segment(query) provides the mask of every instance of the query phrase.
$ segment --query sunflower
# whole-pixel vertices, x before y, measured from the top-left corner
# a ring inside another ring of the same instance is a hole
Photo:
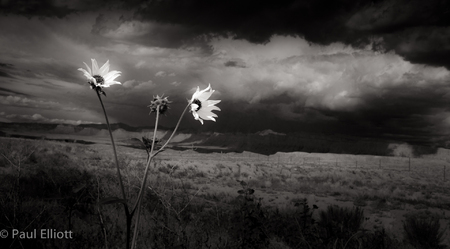
[[[193,95],[189,103],[191,108],[190,110],[193,115],[195,120],[199,120],[203,125],[203,120],[210,120],[215,121],[214,117],[217,117],[217,115],[211,111],[216,110],[220,111],[220,108],[214,105],[220,103],[220,100],[208,100],[214,91],[209,84],[206,89],[200,91],[198,86],[196,91]]]
[[[104,94],[102,90],[103,87],[109,87],[115,84],[121,84],[120,82],[114,81],[117,77],[121,75],[121,71],[109,71],[109,60],[100,68],[99,68],[96,60],[91,58],[92,62],[92,70],[87,64],[83,62],[87,68],[87,72],[84,68],[79,68],[78,70],[83,72],[85,77],[87,78],[92,90],[93,89],[99,91]]]

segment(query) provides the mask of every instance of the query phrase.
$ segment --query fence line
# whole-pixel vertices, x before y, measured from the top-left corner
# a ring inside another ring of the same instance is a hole
[[[404,157],[371,156],[367,155],[352,155],[324,154],[320,156],[310,156],[309,153],[286,153],[267,156],[258,154],[243,154],[231,153],[233,154],[219,153],[203,154],[190,151],[188,152],[184,151],[182,152],[174,152],[167,154],[161,154],[155,159],[166,161],[174,160],[181,161],[199,161],[213,163],[224,163],[224,162],[257,164],[260,166],[283,168],[291,170],[301,167],[322,167],[337,168],[342,167],[347,168],[374,170],[378,169],[381,170],[404,171],[415,172],[428,175],[438,175],[436,179],[446,181],[449,174],[447,165],[449,162],[443,159],[418,158]]]

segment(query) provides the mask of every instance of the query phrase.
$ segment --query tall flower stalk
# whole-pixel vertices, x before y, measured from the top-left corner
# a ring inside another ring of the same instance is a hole
[[[130,214],[128,206],[122,178],[115,144],[110,125],[106,111],[100,94],[107,95],[103,90],[104,87],[108,87],[114,84],[121,84],[120,82],[114,81],[121,73],[120,71],[109,71],[109,60],[99,69],[96,59],[91,59],[92,63],[92,69],[85,63],[84,63],[87,68],[87,70],[80,68],[78,70],[83,72],[85,77],[88,79],[88,84],[90,84],[91,89],[95,90],[103,110],[112,145],[120,188],[122,196],[122,199],[112,197],[102,200],[102,204],[118,203],[122,203],[124,207],[124,211],[126,216],[127,224],[126,231],[127,229],[127,249],[129,248],[132,215]]]
[[[145,191],[145,187],[147,179],[149,167],[153,158],[158,154],[164,150],[165,146],[169,143],[173,136],[176,132],[183,117],[190,104],[188,104],[181,115],[176,126],[173,131],[171,135],[164,145],[162,145],[154,154],[153,152],[155,144],[157,128],[159,120],[159,116],[160,110],[159,105],[156,109],[156,114],[155,127],[153,137],[152,144],[147,162],[144,173],[144,178],[141,184],[140,190],[135,204],[132,210],[133,215],[137,208],[137,218],[135,224],[135,229],[132,244],[132,248],[135,248],[135,244],[137,239],[138,233],[138,227],[140,220],[140,209],[142,197]]]
[[[140,211],[141,201],[146,188],[145,187],[147,179],[149,166],[153,158],[158,154],[164,150],[164,149],[171,140],[176,132],[184,115],[188,109],[193,113],[194,119],[199,120],[203,124],[202,118],[205,119],[215,121],[215,120],[212,116],[216,117],[218,116],[210,111],[215,110],[221,110],[215,105],[221,101],[219,100],[208,100],[214,91],[209,85],[207,88],[201,91],[197,87],[197,90],[194,94],[183,111],[171,135],[163,145],[155,153],[154,151],[156,138],[156,134],[158,125],[160,112],[164,113],[165,111],[169,109],[169,104],[172,101],[168,101],[167,97],[163,98],[157,95],[148,107],[150,106],[151,112],[149,113],[156,112],[155,127],[151,147],[146,166],[144,174],[144,178],[141,184],[141,187],[135,204],[131,212],[132,216],[137,209],[137,216],[132,244],[132,249],[135,248],[138,232],[138,227],[140,219]],[[202,109],[203,106],[205,110]]]
[[[125,193],[118,160],[116,148],[113,137],[108,118],[100,93],[106,96],[106,94],[103,90],[104,87],[108,87],[114,84],[122,84],[119,82],[115,81],[115,78],[119,77],[121,73],[120,71],[109,71],[109,60],[99,69],[96,59],[91,59],[92,63],[92,69],[85,63],[87,70],[80,68],[78,70],[83,72],[85,77],[88,79],[88,82],[93,90],[95,90],[101,104],[105,117],[113,149],[114,156],[116,164],[117,172],[122,195],[123,199],[126,200],[126,196]],[[128,214],[128,209],[125,203],[125,208]]]
[[[102,200],[99,204],[108,204],[119,203],[123,204],[126,218],[126,248],[135,248],[139,231],[140,214],[142,201],[145,191],[149,168],[151,162],[155,156],[164,150],[164,149],[171,140],[176,132],[184,115],[189,108],[195,119],[198,120],[203,124],[203,120],[208,120],[215,121],[216,114],[211,111],[216,110],[220,110],[216,105],[221,100],[208,100],[214,91],[210,85],[201,92],[199,87],[188,102],[179,119],[171,135],[165,143],[156,151],[155,146],[157,140],[156,136],[160,115],[165,113],[169,108],[170,101],[165,97],[157,95],[150,104],[150,113],[156,112],[156,117],[153,138],[151,141],[151,146],[147,139],[143,138],[143,141],[147,148],[148,156],[143,179],[135,202],[130,212],[125,192],[119,165],[116,148],[106,111],[100,94],[106,95],[102,88],[108,87],[114,84],[121,84],[120,82],[114,81],[116,77],[120,76],[121,72],[117,71],[109,71],[109,60],[99,69],[96,60],[92,59],[92,69],[85,63],[87,70],[81,68],[77,70],[82,71],[90,84],[91,88],[95,90],[101,104],[105,117],[113,149],[119,183],[122,195],[122,199],[115,197],[109,197]],[[133,216],[137,213],[132,240],[131,239],[131,228]]]

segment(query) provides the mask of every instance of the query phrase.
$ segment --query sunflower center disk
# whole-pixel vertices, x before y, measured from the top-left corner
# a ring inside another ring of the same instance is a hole
[[[201,101],[197,100],[199,99],[194,99],[193,102],[193,104],[196,104],[198,106],[196,110],[194,111],[196,111],[200,110],[202,106]]]
[[[103,85],[104,83],[104,78],[103,77],[98,75],[94,75],[93,78],[95,78],[95,79],[97,83],[98,84]]]

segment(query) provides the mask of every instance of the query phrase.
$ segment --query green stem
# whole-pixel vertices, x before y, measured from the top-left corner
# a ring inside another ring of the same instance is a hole
[[[115,159],[118,177],[123,199],[126,200],[126,197],[122,179],[120,171],[116,148],[113,137],[109,122],[105,108],[100,95],[99,91],[96,90],[97,95],[101,104],[105,117],[108,129],[112,144]],[[123,203],[125,211],[127,222],[127,248],[130,248],[129,247],[130,233],[129,235],[131,224],[131,217],[126,203]]]

